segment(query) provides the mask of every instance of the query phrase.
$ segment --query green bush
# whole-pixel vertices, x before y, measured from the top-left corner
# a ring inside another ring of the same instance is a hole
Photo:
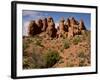
[[[79,59],[79,66],[82,66],[80,67],[85,66],[85,59],[83,58],[84,59],[80,58]]]
[[[31,57],[30,60],[28,56],[27,59],[25,56],[23,59],[23,67],[24,69],[28,69],[41,68],[47,68],[51,67],[56,63],[57,63],[58,60],[59,62],[60,57],[58,52],[54,50],[49,50],[45,53],[40,52],[40,50],[34,49],[33,48],[33,52]]]
[[[66,38],[63,42],[63,48],[66,49],[70,47],[70,44],[68,40]]]
[[[81,58],[85,58],[86,57],[83,51],[81,51],[78,53],[78,57]]]
[[[86,66],[85,62],[86,56],[83,51],[80,51],[78,54],[79,62],[79,66],[82,66],[80,67],[85,66]]]
[[[28,69],[30,67],[29,64],[28,59],[23,59],[23,67],[24,69]]]
[[[23,50],[24,50],[30,46],[26,43],[23,43]]]
[[[81,42],[81,40],[79,36],[75,36],[73,40],[73,44],[76,45],[80,42]]]
[[[32,63],[32,58],[30,62],[30,58],[28,57],[25,58],[24,56],[23,61],[23,69],[31,69],[36,67],[35,64]]]
[[[60,57],[59,53],[56,51],[52,50],[48,50],[45,54],[44,57],[47,69],[48,67],[52,67],[58,60],[59,62]]]
[[[41,40],[36,40],[35,44],[42,47],[44,46],[41,44]]]
[[[68,42],[64,42],[64,49],[66,49],[70,47]]]
[[[45,67],[45,63],[43,58],[43,54],[42,53],[41,48],[37,47],[34,47],[31,53],[28,53],[32,55],[29,57],[23,56],[23,68],[25,69],[29,69],[40,68],[44,68]]]

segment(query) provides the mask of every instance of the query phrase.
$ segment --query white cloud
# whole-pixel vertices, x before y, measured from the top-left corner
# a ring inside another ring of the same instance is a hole
[[[55,25],[55,27],[56,29],[59,25],[60,24],[56,22]]]
[[[25,21],[32,20],[36,20],[41,19],[48,16],[48,14],[46,13],[41,12],[37,11],[33,11],[29,10],[28,12],[28,10],[24,10],[23,13],[23,18]]]
[[[26,10],[23,10],[23,16],[32,15],[39,15],[40,13],[41,12],[34,11],[28,10],[30,11]]]
[[[23,35],[28,36],[28,27],[30,22],[28,21],[26,22],[24,22],[23,27]]]

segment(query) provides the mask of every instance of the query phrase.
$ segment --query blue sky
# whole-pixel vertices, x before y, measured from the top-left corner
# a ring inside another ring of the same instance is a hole
[[[91,22],[91,14],[87,13],[77,13],[73,12],[75,13],[71,12],[59,12],[45,11],[41,11],[27,10],[23,10],[22,15],[23,25],[25,29],[23,29],[23,34],[25,34],[26,36],[27,32],[26,34],[27,30],[26,28],[28,25],[30,20],[36,20],[40,18],[48,17],[49,16],[53,17],[55,24],[56,22],[56,25],[63,16],[66,21],[68,17],[74,17],[76,20],[81,21],[79,20],[83,19],[84,23],[86,27],[86,28],[90,30],[91,24],[90,26]]]

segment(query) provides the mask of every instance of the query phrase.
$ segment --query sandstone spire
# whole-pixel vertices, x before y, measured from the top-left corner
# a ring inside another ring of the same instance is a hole
[[[47,35],[49,37],[53,37],[51,38],[58,37],[70,37],[68,38],[75,36],[75,35],[79,35],[85,32],[86,28],[83,20],[78,21],[73,17],[71,17],[67,18],[66,22],[63,17],[61,18],[59,22],[59,25],[56,30],[55,25],[55,23],[52,17],[50,15],[49,17],[42,19],[38,19],[37,22],[34,20],[30,21],[30,23],[28,29],[28,34],[29,36],[33,36],[37,34],[41,34],[39,33],[44,32],[43,34]]]
[[[49,37],[56,37],[56,33],[57,31],[55,27],[55,24],[53,18],[49,16],[47,19],[47,24],[48,26],[46,32]]]
[[[81,30],[86,30],[86,28],[82,19],[81,18],[79,25]]]
[[[35,21],[36,20],[32,20],[32,22],[31,20],[28,28],[28,34],[29,36],[33,36],[37,34],[38,30],[38,27]]]
[[[41,21],[43,22],[43,26],[42,31],[46,31],[48,25],[47,24],[47,18],[45,18]]]
[[[64,18],[62,17],[59,23],[59,30],[57,32],[57,37],[63,37],[61,36],[66,37],[67,35],[67,30],[66,26],[64,22],[65,22]]]

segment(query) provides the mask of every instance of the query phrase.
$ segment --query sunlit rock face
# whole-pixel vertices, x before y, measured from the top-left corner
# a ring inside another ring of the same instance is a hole
[[[65,22],[64,18],[61,18],[60,23],[59,21],[59,26],[57,27],[59,27],[57,31],[57,37],[67,37],[67,32],[68,30],[67,25],[66,26],[64,22]]]
[[[79,23],[80,29],[80,31],[83,35],[85,32],[86,28],[84,24],[84,21],[81,19]]]
[[[85,24],[84,26],[84,21],[83,20],[77,21],[74,17],[70,17],[65,20],[63,17],[60,19],[59,24],[58,26],[55,26],[55,23],[53,18],[49,16],[49,17],[42,19],[38,19],[36,22],[35,20],[31,21],[30,22],[28,29],[28,34],[29,36],[33,36],[37,34],[39,34],[45,32],[43,33],[49,37],[53,37],[51,38],[57,37],[55,38],[64,37],[68,37],[68,38],[72,37],[76,35],[80,35],[84,33],[86,29]]]

